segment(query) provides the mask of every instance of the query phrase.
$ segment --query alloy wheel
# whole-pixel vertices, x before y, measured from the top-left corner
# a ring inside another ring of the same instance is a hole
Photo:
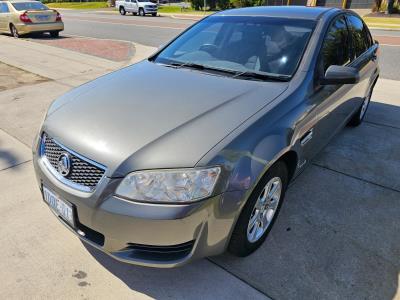
[[[278,208],[282,192],[282,182],[279,177],[275,177],[268,181],[258,198],[251,214],[247,229],[247,238],[250,243],[255,243],[261,238],[268,228],[272,221]]]
[[[19,34],[17,28],[13,25],[10,26],[12,36],[15,38],[19,38]]]

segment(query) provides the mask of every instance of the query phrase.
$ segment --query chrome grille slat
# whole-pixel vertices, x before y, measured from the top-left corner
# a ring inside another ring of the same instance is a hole
[[[105,169],[101,168],[97,165],[95,165],[88,160],[83,159],[83,158],[74,152],[62,146],[53,139],[46,134],[43,134],[42,139],[43,149],[41,154],[50,164],[54,168],[53,172],[57,172],[58,160],[59,156],[63,153],[67,152],[70,156],[72,161],[71,164],[72,168],[69,175],[64,178],[68,181],[70,181],[80,186],[82,186],[85,190],[89,189],[93,191],[101,179],[104,175]]]

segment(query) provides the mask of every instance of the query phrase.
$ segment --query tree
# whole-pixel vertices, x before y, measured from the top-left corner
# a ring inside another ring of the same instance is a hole
[[[204,0],[192,0],[192,7],[196,10],[203,10]]]
[[[218,0],[216,1],[219,8],[219,9],[224,10],[229,8],[230,6],[230,0]]]

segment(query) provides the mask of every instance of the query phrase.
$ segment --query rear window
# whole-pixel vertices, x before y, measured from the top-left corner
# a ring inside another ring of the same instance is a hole
[[[48,7],[39,2],[15,2],[17,3],[12,3],[13,7],[18,11],[37,10],[48,10]]]

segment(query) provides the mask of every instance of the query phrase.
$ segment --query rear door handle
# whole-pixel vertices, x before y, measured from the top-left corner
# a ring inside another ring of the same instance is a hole
[[[313,129],[310,129],[310,130],[306,132],[300,140],[301,147],[302,146],[303,146],[309,142],[313,137]]]

